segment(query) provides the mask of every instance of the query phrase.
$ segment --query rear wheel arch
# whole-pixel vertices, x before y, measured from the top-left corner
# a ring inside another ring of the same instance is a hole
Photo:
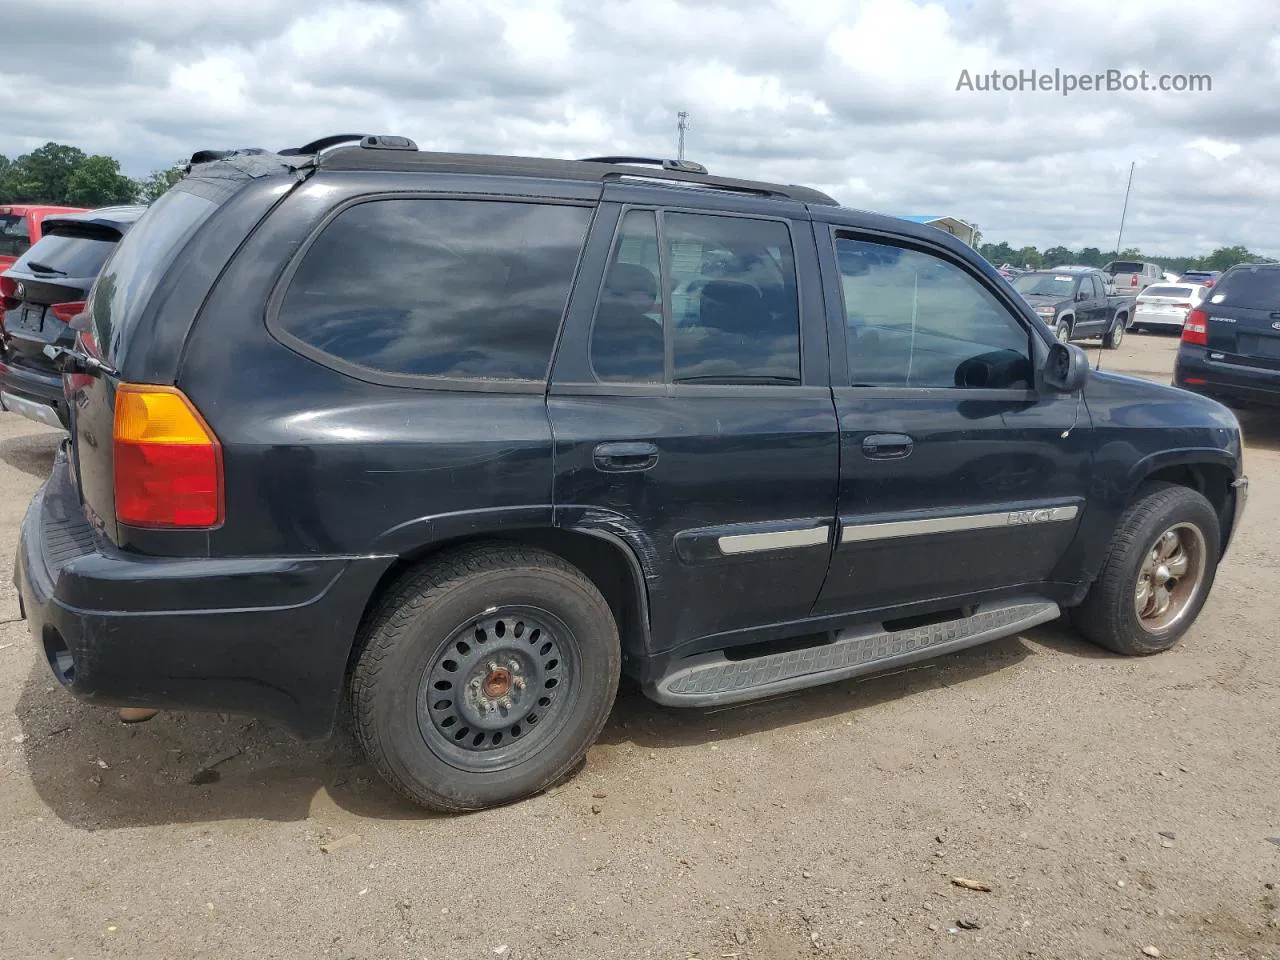
[[[367,600],[361,622],[366,622],[387,592],[410,571],[460,552],[488,545],[497,547],[522,545],[546,550],[575,567],[593,583],[608,603],[618,627],[625,664],[647,654],[649,647],[649,608],[647,587],[640,564],[631,548],[620,539],[604,531],[569,529],[553,527],[534,527],[463,536],[428,543],[401,553],[383,574]],[[360,653],[358,642],[354,642],[348,661],[350,667]]]

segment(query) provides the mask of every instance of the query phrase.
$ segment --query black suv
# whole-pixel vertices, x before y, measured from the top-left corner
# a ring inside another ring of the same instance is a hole
[[[846,209],[812,189],[712,176],[693,163],[612,158],[548,160],[420,152],[405,138],[367,137],[355,144],[329,140],[288,151],[196,155],[188,176],[152,206],[123,241],[92,291],[82,341],[62,358],[73,398],[71,437],[25,518],[16,574],[28,623],[58,679],[78,696],[104,705],[239,710],[274,718],[304,738],[328,735],[345,695],[364,749],[391,784],[416,801],[444,810],[474,809],[532,794],[574,770],[606,721],[622,671],[667,706],[718,706],[872,672],[1018,632],[1072,610],[1087,637],[1122,654],[1168,649],[1196,619],[1246,499],[1237,420],[1220,404],[1168,387],[1090,370],[1081,348],[1058,342],[1030,308],[969,246],[929,227]]]
[[[1240,264],[1229,268],[1207,294],[1206,300],[1189,313],[1184,324],[1174,374],[1175,385],[1210,396],[1236,406],[1280,407],[1280,264]]]

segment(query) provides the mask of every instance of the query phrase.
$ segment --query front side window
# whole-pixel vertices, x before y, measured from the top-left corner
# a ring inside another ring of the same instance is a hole
[[[484,200],[390,199],[360,203],[337,214],[303,256],[281,304],[277,322],[284,332],[323,354],[369,370],[399,376],[535,381],[544,380],[591,212],[587,207]]]
[[[692,384],[799,384],[801,379],[798,297],[792,240],[785,222],[709,215],[632,210],[622,220],[602,289],[591,338],[591,359],[597,378],[607,382],[662,382],[665,378],[665,353],[669,342],[671,358],[670,382]],[[664,257],[659,257],[659,215]]]
[[[993,295],[959,267],[925,252],[841,237],[836,243],[848,327],[847,346],[851,385],[872,387],[1030,389],[1033,381],[1028,332]]]

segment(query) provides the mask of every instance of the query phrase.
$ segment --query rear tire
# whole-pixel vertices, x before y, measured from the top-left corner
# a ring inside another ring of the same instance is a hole
[[[1125,322],[1120,318],[1116,318],[1103,338],[1103,345],[1106,349],[1113,350],[1118,349],[1122,342],[1125,330]]]
[[[370,761],[397,791],[425,807],[450,812],[477,810],[530,796],[565,778],[582,760],[607,720],[616,693],[621,659],[618,631],[609,605],[585,574],[554,554],[517,545],[493,544],[469,548],[408,572],[388,590],[362,628],[362,646],[351,677],[351,699],[356,734]]]
[[[1075,626],[1092,642],[1120,654],[1132,656],[1153,654],[1172,648],[1196,620],[1213,584],[1220,552],[1220,533],[1217,515],[1208,501],[1195,490],[1170,484],[1154,484],[1144,488],[1120,518],[1102,566],[1083,603],[1070,613]]]
[[[1053,330],[1055,337],[1061,342],[1066,343],[1070,342],[1073,326],[1072,321],[1068,318],[1063,318],[1056,323]]]

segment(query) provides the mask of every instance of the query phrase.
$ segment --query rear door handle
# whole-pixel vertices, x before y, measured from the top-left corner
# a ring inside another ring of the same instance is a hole
[[[593,463],[598,470],[606,472],[635,472],[649,470],[657,464],[659,457],[659,450],[655,444],[647,442],[611,442],[598,445],[593,451]]]
[[[899,459],[907,456],[912,452],[914,441],[910,436],[903,434],[874,434],[864,438],[861,445],[864,455],[872,459]]]

